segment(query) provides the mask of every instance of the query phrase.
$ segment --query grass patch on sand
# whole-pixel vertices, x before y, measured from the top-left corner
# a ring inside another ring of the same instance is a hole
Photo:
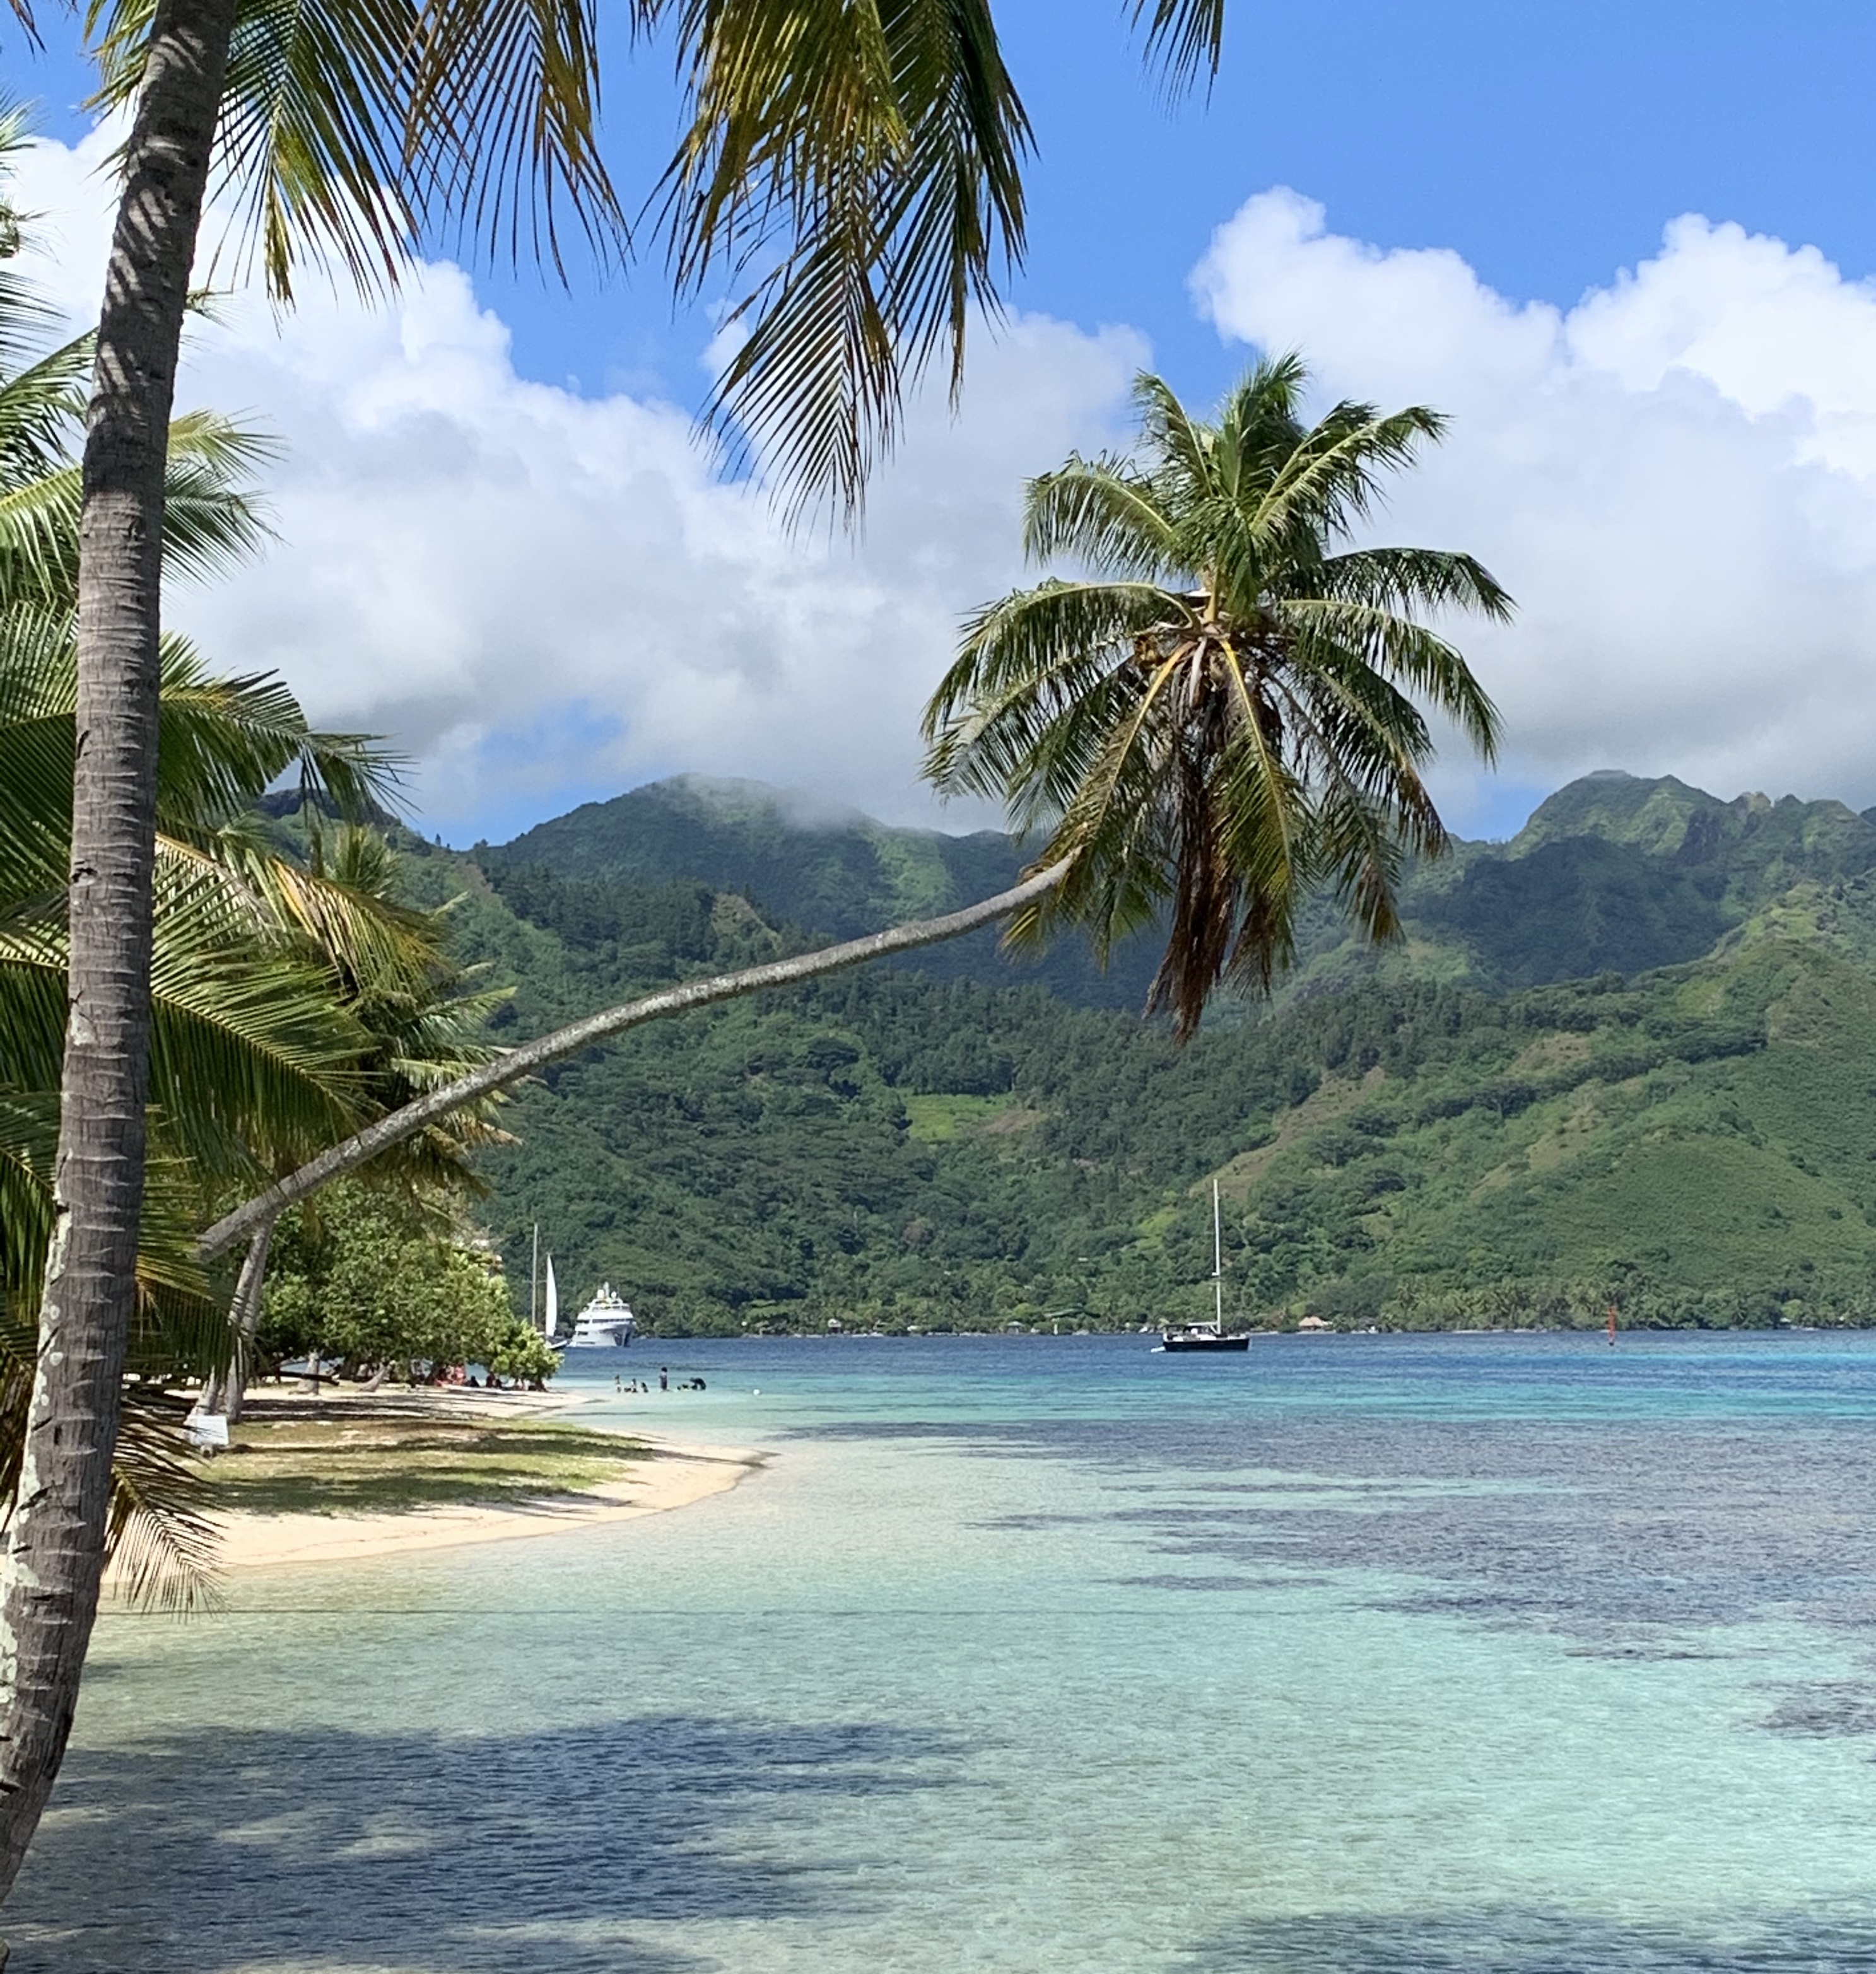
[[[542,1421],[396,1417],[271,1418],[264,1411],[241,1421],[228,1452],[212,1461],[207,1471],[221,1508],[254,1513],[390,1513],[445,1506],[514,1504],[585,1493],[601,1483],[619,1480],[653,1454],[643,1444],[619,1435]]]

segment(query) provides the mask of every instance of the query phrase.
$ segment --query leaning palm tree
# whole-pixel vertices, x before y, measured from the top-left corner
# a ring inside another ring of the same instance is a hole
[[[1305,366],[1294,354],[1258,364],[1226,398],[1212,424],[1192,418],[1159,377],[1137,379],[1140,444],[1130,456],[1071,459],[1029,484],[1025,546],[1037,560],[1068,559],[1092,572],[1015,592],[979,612],[926,713],[928,776],[942,791],[1003,801],[1018,834],[1042,838],[1037,866],[1065,865],[1064,877],[1012,920],[1009,937],[1022,945],[1070,922],[1089,928],[1103,956],[1118,939],[1164,918],[1169,934],[1148,1006],[1169,1010],[1181,1039],[1195,1034],[1209,996],[1224,982],[1263,992],[1292,953],[1299,905],[1326,887],[1376,941],[1398,931],[1396,887],[1405,857],[1438,854],[1448,838],[1422,776],[1435,743],[1422,704],[1454,723],[1487,759],[1496,746],[1497,715],[1462,657],[1432,624],[1467,611],[1504,621],[1510,599],[1485,569],[1464,553],[1358,544],[1386,479],[1445,430],[1439,415],[1416,406],[1384,417],[1368,405],[1343,402],[1307,424]]]
[[[1291,950],[1297,910],[1313,888],[1340,893],[1373,938],[1396,928],[1396,887],[1405,857],[1438,854],[1448,838],[1421,776],[1434,743],[1416,694],[1491,756],[1497,715],[1458,651],[1422,618],[1469,611],[1502,621],[1511,603],[1488,572],[1464,554],[1356,545],[1347,538],[1373,512],[1384,478],[1444,429],[1436,413],[1340,404],[1311,427],[1301,417],[1304,369],[1294,356],[1258,366],[1226,401],[1215,425],[1192,420],[1159,379],[1140,379],[1141,444],[1133,457],[1071,461],[1030,487],[1027,541],[1038,557],[1066,554],[1107,570],[1100,579],[1047,582],[979,612],[926,714],[930,772],[942,789],[1003,800],[1018,831],[1044,839],[1031,868],[1012,890],[958,912],[736,973],[681,984],[543,1035],[371,1123],[215,1221],[199,1245],[211,1257],[250,1238],[274,1216],[452,1111],[640,1025],[952,939],[1002,918],[1020,943],[1085,924],[1101,949],[1171,910],[1169,941],[1152,995],[1189,1037],[1221,982],[1266,988]]]

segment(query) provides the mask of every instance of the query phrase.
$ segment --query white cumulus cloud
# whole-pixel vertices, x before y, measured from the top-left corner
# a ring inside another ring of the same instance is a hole
[[[623,393],[588,398],[519,375],[507,331],[458,268],[431,264],[384,309],[314,291],[284,320],[246,295],[195,339],[182,394],[270,427],[287,448],[269,484],[280,543],[228,583],[176,595],[172,614],[228,667],[277,667],[321,723],[385,733],[415,758],[421,820],[456,838],[495,834],[653,776],[688,769],[764,778],[902,819],[983,820],[933,811],[917,782],[918,708],[951,654],[959,615],[1020,578],[1015,520],[1022,480],[1077,447],[1114,442],[1144,339],[1029,316],[976,343],[961,418],[934,398],[914,408],[905,445],[879,482],[863,542],[789,537],[758,495],[720,479],[678,407]],[[1324,393],[1435,403],[1453,416],[1450,440],[1398,486],[1381,532],[1480,553],[1520,599],[1517,624],[1465,636],[1508,721],[1507,780],[1539,791],[1594,766],[1678,773],[1725,795],[1749,787],[1876,802],[1876,287],[1847,280],[1819,253],[1692,217],[1674,221],[1657,257],[1565,310],[1498,296],[1450,251],[1382,251],[1328,231],[1321,207],[1283,189],[1253,197],[1218,231],[1192,283],[1197,302],[1228,339],[1306,352]],[[21,203],[44,215],[37,272],[77,320],[96,309],[110,207],[102,133],[75,148],[39,143],[23,168]],[[1439,785],[1461,828],[1505,812],[1505,799],[1450,749]]]
[[[267,489],[280,540],[258,564],[215,588],[178,592],[169,614],[228,668],[277,668],[320,724],[385,733],[415,759],[421,821],[454,837],[495,834],[658,774],[686,770],[766,778],[896,816],[937,819],[917,780],[918,710],[952,654],[959,616],[1018,577],[1016,517],[1022,480],[1076,446],[1107,442],[1144,344],[1125,330],[1094,335],[1033,316],[976,342],[963,418],[951,421],[940,395],[915,407],[899,457],[879,481],[863,541],[789,536],[759,494],[720,479],[680,408],[624,395],[589,399],[517,374],[507,331],[453,265],[423,267],[393,304],[374,310],[315,290],[279,322],[257,297],[238,296],[193,341],[182,399],[248,415],[285,441]],[[77,319],[94,311],[108,230],[101,136],[76,149],[39,143],[22,173],[21,202],[45,215],[39,273]]]
[[[1509,772],[1543,786],[1599,765],[1677,774],[1727,795],[1747,788],[1876,802],[1876,287],[1847,279],[1819,253],[1690,215],[1668,226],[1659,255],[1566,310],[1500,297],[1450,251],[1383,251],[1327,231],[1321,206],[1282,189],[1254,196],[1218,232],[1193,280],[1198,301],[1228,338],[1306,353],[1325,395],[1432,403],[1452,415],[1451,435],[1422,469],[1402,479],[1376,535],[1478,553],[1519,598],[1517,625],[1464,635],[1507,718]]]

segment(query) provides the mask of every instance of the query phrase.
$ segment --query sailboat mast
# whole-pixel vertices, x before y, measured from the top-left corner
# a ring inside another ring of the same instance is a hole
[[[530,1327],[536,1326],[537,1320],[537,1297],[540,1266],[540,1235],[539,1222],[533,1224],[530,1276],[530,1287],[529,1318]]]
[[[1220,1335],[1223,1334],[1222,1300],[1222,1227],[1218,1181],[1214,1178],[1215,1300],[1216,1326]]]

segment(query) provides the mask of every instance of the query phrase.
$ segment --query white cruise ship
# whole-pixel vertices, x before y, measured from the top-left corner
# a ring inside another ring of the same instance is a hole
[[[588,1304],[577,1313],[573,1329],[562,1347],[574,1349],[628,1347],[635,1333],[635,1320],[630,1305],[616,1294],[609,1283],[603,1283]],[[549,1338],[558,1345],[561,1340]]]

